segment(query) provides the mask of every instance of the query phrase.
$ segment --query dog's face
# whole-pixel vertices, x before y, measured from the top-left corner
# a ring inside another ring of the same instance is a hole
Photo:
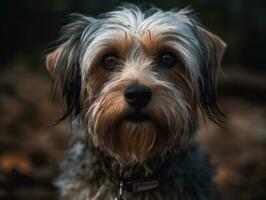
[[[187,10],[165,12],[153,8],[145,12],[134,6],[130,6],[103,15],[97,19],[78,15],[76,20],[65,27],[62,37],[59,41],[59,46],[47,56],[47,66],[54,79],[54,84],[64,101],[66,108],[65,117],[78,117],[85,122],[87,132],[92,140],[94,145],[123,164],[141,162],[153,156],[163,155],[170,150],[177,150],[185,145],[193,134],[197,117],[197,108],[199,107],[215,122],[219,123],[222,118],[222,115],[216,104],[215,78],[224,51],[225,45],[221,39],[200,27]]]

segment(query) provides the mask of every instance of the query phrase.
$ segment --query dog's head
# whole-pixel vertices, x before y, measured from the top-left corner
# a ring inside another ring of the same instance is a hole
[[[76,15],[74,22],[64,27],[62,36],[56,49],[47,56],[47,67],[54,79],[54,85],[64,101],[66,110],[64,117],[81,118],[85,123],[87,132],[92,140],[94,145],[123,164],[139,162],[156,155],[163,155],[170,150],[177,150],[186,144],[193,134],[197,117],[197,110],[198,106],[211,120],[217,123],[221,122],[223,116],[216,103],[217,99],[215,85],[216,77],[226,45],[221,39],[200,26],[188,9],[164,12],[159,9],[152,8],[142,12],[138,7],[130,5],[101,15],[97,18]]]

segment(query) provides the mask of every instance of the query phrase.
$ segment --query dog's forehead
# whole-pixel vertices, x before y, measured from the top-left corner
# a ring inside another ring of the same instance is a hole
[[[158,33],[170,32],[170,31],[174,32],[178,32],[182,34],[182,32],[188,32],[190,27],[191,23],[187,15],[190,11],[185,9],[177,12],[170,11],[164,12],[159,9],[155,9],[151,12],[152,11],[142,11],[139,9],[125,9],[127,8],[117,11],[113,11],[105,14],[103,18],[98,20],[101,21],[102,25],[98,32],[103,33],[107,31],[112,31],[117,34],[126,33],[136,38],[140,38],[148,32]]]
[[[123,26],[132,28],[133,30],[137,30],[145,28],[146,26],[167,25],[176,25],[176,23],[183,23],[188,21],[189,20],[188,15],[190,11],[189,9],[183,9],[179,11],[167,11],[165,12],[159,9],[151,9],[144,11],[142,11],[138,8],[130,9],[126,8],[122,8],[121,10],[116,11],[112,11],[105,14],[102,19],[106,20],[107,24],[116,23],[114,24],[119,24]]]
[[[112,11],[104,14],[99,18],[93,21],[84,31],[81,38],[82,42],[86,45],[98,45],[98,42],[109,42],[117,39],[121,40],[125,39],[129,39],[125,37],[133,37],[140,40],[148,34],[153,33],[153,35],[157,34],[166,35],[172,34],[187,35],[191,30],[191,25],[193,21],[189,20],[188,14],[191,10],[185,9],[181,10],[177,12],[171,11],[164,12],[159,9],[153,9],[152,12],[150,10],[142,11],[138,8],[131,9],[127,8],[123,8],[117,11]]]
[[[115,47],[122,50],[124,44],[132,42],[138,45],[147,46],[150,44],[157,44],[168,43],[176,49],[182,51],[181,54],[187,54],[185,47],[189,43],[197,43],[195,37],[195,33],[193,29],[193,21],[188,16],[191,10],[185,9],[178,11],[170,11],[164,12],[159,9],[154,9],[151,13],[151,11],[144,12],[137,8],[132,9],[124,8],[123,9],[106,13],[92,23],[84,32],[81,39],[84,47],[84,53],[82,57],[82,66],[83,74],[86,75],[92,62],[98,56],[108,47]],[[134,47],[136,49],[134,45],[124,46],[124,48],[128,48],[127,51]],[[138,60],[140,60],[143,55],[135,52],[135,55],[139,55]],[[150,49],[152,49],[153,45],[150,45]],[[146,58],[141,59],[146,62]],[[184,55],[188,57],[191,55]],[[139,50],[143,50],[140,47]]]

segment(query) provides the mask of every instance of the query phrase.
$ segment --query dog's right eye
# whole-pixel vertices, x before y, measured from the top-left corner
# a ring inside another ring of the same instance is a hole
[[[114,54],[108,54],[104,56],[102,62],[103,67],[108,70],[111,70],[115,68],[119,63],[119,58]]]
[[[164,68],[171,68],[175,66],[176,65],[178,61],[177,57],[173,52],[169,51],[166,51],[161,53],[157,56],[156,61],[159,67]]]

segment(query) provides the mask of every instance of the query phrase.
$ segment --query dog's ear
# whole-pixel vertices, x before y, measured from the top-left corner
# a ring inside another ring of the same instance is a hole
[[[81,109],[80,99],[81,85],[80,58],[80,54],[82,46],[81,43],[81,36],[84,31],[89,25],[92,22],[93,18],[82,16],[84,15],[75,14],[71,16],[73,18],[73,22],[63,27],[62,31],[61,36],[57,42],[56,48],[46,56],[46,66],[48,70],[52,76],[53,80],[53,91],[55,95],[62,99],[62,101],[65,107],[65,111],[64,115],[59,119],[62,120],[69,116],[72,117],[76,116],[80,113]]]
[[[224,120],[224,115],[217,104],[217,90],[216,85],[217,79],[217,75],[221,65],[222,60],[226,47],[225,42],[220,38],[214,34],[201,27],[198,27],[199,33],[202,43],[204,54],[203,60],[200,73],[199,83],[200,97],[199,99],[201,108],[207,115],[212,121],[220,125],[221,125]]]

